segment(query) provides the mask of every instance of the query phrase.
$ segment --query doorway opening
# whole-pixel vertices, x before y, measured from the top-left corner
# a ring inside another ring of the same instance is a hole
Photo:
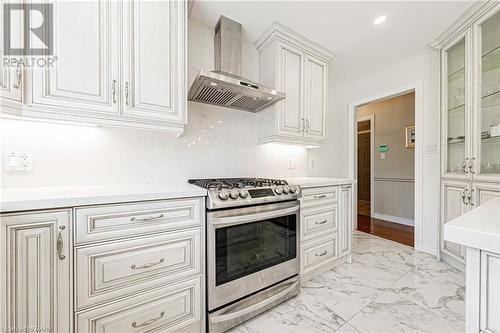
[[[411,91],[403,94],[365,103],[356,107],[357,133],[357,229],[372,234],[410,246],[414,247],[415,194],[415,92]]]

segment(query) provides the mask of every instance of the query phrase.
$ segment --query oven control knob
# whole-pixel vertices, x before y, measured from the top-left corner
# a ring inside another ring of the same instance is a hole
[[[285,185],[284,187],[283,185],[283,191],[286,195],[287,194],[290,192],[290,187],[289,185]]]
[[[239,196],[242,198],[246,198],[249,194],[248,190],[244,189],[240,189],[239,192]]]
[[[219,198],[223,200],[227,200],[229,197],[229,192],[227,190],[223,189],[219,191],[218,196]]]
[[[296,193],[297,191],[297,187],[294,185],[290,185],[290,192],[292,193]]]
[[[280,186],[276,186],[274,190],[276,194],[281,195],[279,194],[283,194],[284,188],[283,190],[283,186],[279,185]]]
[[[237,199],[239,197],[239,193],[238,189],[232,189],[229,193],[230,197],[233,199]]]

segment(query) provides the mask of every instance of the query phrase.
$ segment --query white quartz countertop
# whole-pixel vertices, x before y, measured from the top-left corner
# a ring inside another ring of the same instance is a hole
[[[492,199],[463,215],[452,220],[444,225],[444,240],[453,242],[478,249],[496,253],[500,253],[500,199]]]
[[[324,186],[342,185],[347,184],[351,184],[356,182],[356,180],[347,178],[338,178],[316,177],[294,177],[285,179],[290,183],[301,186],[302,188],[306,188]]]
[[[52,187],[26,188],[2,189],[0,197],[0,212],[6,212],[67,207],[101,204],[165,199],[206,196],[206,190],[186,182],[171,182],[173,183],[155,184],[127,185],[99,186]]]

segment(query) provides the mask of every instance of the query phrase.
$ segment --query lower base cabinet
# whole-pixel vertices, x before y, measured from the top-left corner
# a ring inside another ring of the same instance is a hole
[[[307,188],[302,190],[301,203],[300,241],[301,281],[303,282],[345,261],[351,253],[352,226],[353,212],[352,186],[347,184],[342,186],[327,186]]]
[[[201,277],[163,288],[159,288],[150,292],[78,314],[76,318],[76,332],[95,333],[105,332],[110,333],[149,332],[201,332],[202,314],[199,304],[201,297]]]
[[[43,211],[1,214],[0,245],[0,271],[0,326],[2,331],[12,332],[94,333],[179,332],[205,332],[204,271],[203,258],[205,258],[204,223],[205,212],[204,197],[192,198],[150,201],[126,204],[102,205]],[[80,238],[73,241],[72,235],[80,229]]]
[[[72,218],[71,210],[59,210],[30,213],[6,214],[1,215],[0,243],[1,281],[1,330],[7,332],[56,332],[65,333],[73,331],[72,274],[71,222]]]

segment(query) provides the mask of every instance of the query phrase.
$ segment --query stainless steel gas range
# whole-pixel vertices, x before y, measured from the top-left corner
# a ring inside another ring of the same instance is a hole
[[[283,180],[255,178],[227,178],[225,179],[194,179],[189,182],[207,189],[207,235],[206,239],[207,253],[207,323],[209,332],[223,332],[297,294],[299,290],[298,230],[299,224],[299,206],[298,197],[300,188]]]

